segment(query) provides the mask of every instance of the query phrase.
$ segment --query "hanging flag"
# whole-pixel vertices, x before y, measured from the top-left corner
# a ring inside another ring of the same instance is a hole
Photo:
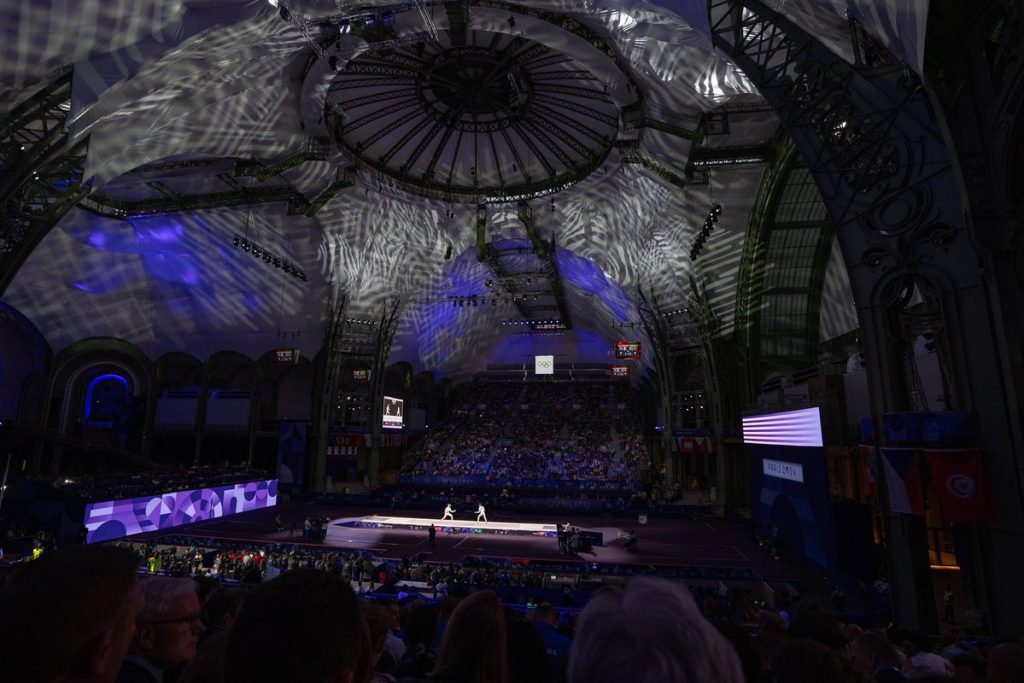
[[[682,455],[693,454],[711,454],[715,453],[715,443],[712,436],[675,436],[673,439],[677,452]]]
[[[992,520],[992,515],[987,480],[984,473],[981,453],[979,449],[958,449],[954,450],[924,450],[925,456],[946,516],[951,522],[987,522]]]
[[[877,497],[877,481],[876,477],[877,467],[877,459],[874,447],[870,445],[858,445],[858,453],[861,470],[862,490],[864,497]]]
[[[924,516],[924,500],[920,461],[920,456],[915,449],[881,448],[882,462],[888,488],[891,511]]]

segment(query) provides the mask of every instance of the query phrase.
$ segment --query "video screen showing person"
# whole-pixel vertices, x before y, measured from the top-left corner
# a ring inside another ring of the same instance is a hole
[[[397,398],[384,396],[382,427],[389,429],[402,429],[404,426],[404,400]]]

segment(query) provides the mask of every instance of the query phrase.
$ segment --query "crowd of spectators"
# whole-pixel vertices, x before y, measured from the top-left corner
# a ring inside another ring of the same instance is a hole
[[[708,614],[731,618],[748,616],[755,603],[745,585],[763,580],[752,568],[687,567],[596,563],[582,563],[570,559],[563,561],[536,561],[526,564],[501,558],[467,556],[459,563],[441,563],[418,557],[386,560],[368,551],[346,552],[330,549],[272,544],[236,544],[173,535],[152,543],[122,542],[118,545],[135,554],[140,570],[149,574],[189,576],[206,583],[254,585],[291,571],[308,568],[335,574],[347,581],[360,593],[378,591],[416,593],[433,599],[486,588],[497,592],[507,604],[534,605],[545,600],[563,607],[582,607],[601,586],[618,584],[637,575],[655,575],[688,582],[691,592]]]
[[[467,389],[448,418],[433,427],[410,451],[406,473],[418,477],[448,477],[456,479],[484,475],[489,467],[492,446],[502,431],[503,425],[500,418],[509,408],[510,393],[506,384],[496,383],[476,383]]]
[[[593,483],[611,483],[626,488],[645,479],[650,461],[640,430],[638,411],[628,385],[623,382],[491,382],[474,384],[465,400],[449,419],[434,428],[412,449],[410,460],[399,480],[404,484],[443,483],[477,483],[512,486],[547,486],[553,488]]]
[[[233,465],[225,463],[217,465],[199,465],[161,471],[73,476],[53,482],[58,489],[74,493],[88,501],[103,501],[146,496],[169,492],[202,488],[266,479],[268,474],[261,470],[252,469],[245,465]]]
[[[806,600],[788,611],[756,610],[747,616],[726,618],[679,582],[640,576],[599,590],[575,619],[546,601],[527,609],[511,609],[494,590],[468,582],[463,592],[432,600],[397,596],[369,601],[360,597],[341,572],[300,566],[245,590],[187,577],[138,575],[138,553],[111,546],[80,546],[50,552],[23,564],[0,585],[0,654],[5,680],[176,683],[346,682],[559,683],[649,682],[708,683],[886,683],[894,681],[958,681],[962,683],[1016,683],[1024,679],[1024,641],[978,642],[951,632],[938,642],[920,634],[892,629],[868,630],[838,621],[816,603]]]

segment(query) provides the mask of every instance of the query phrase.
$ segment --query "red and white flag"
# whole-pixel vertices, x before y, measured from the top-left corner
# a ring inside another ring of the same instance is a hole
[[[868,445],[858,445],[858,453],[861,470],[862,482],[862,489],[864,497],[872,498],[877,496],[877,481],[876,477],[877,469],[877,460],[874,446]]]
[[[957,523],[982,522],[992,521],[992,515],[987,480],[984,473],[982,455],[979,449],[957,449],[955,450],[924,450],[925,456],[946,516],[951,521]]]

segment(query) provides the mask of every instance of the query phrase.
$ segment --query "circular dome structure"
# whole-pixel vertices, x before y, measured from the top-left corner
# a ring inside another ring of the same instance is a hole
[[[612,148],[619,126],[619,106],[608,92],[606,80],[568,53],[514,32],[461,26],[458,30],[437,28],[435,40],[422,36],[373,44],[337,70],[326,100],[326,113],[335,142],[360,164],[373,169],[383,181],[413,193],[449,201],[511,200],[544,195],[583,179],[603,163]]]

